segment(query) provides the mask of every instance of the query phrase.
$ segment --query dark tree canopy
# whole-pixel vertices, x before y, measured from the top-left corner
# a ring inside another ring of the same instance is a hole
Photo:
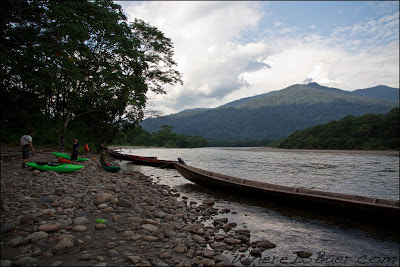
[[[39,117],[43,120],[48,121],[65,131],[73,123],[73,128],[83,124],[88,133],[97,134],[99,138],[106,138],[112,135],[125,124],[137,124],[143,117],[143,110],[146,105],[146,94],[150,91],[164,95],[163,85],[168,84],[182,83],[180,73],[174,69],[176,63],[173,59],[173,46],[171,40],[156,28],[140,20],[129,23],[120,6],[109,0],[81,1],[22,0],[6,0],[1,3],[2,11],[0,36],[1,40],[1,69],[2,120],[17,128],[21,125],[38,128]]]

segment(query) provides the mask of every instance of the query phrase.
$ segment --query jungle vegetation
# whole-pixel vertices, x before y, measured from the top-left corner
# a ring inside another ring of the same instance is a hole
[[[1,63],[0,67],[1,83],[1,121],[0,134],[2,143],[18,143],[20,137],[29,129],[33,129],[35,137],[34,142],[38,144],[56,144],[61,133],[69,140],[74,136],[83,142],[96,144],[109,140],[122,129],[134,129],[142,119],[148,92],[164,94],[163,85],[169,84],[182,83],[181,74],[174,69],[176,63],[173,59],[173,44],[161,31],[141,20],[129,23],[120,6],[109,0],[80,1],[20,0],[6,0],[0,2],[2,11],[0,33]]]

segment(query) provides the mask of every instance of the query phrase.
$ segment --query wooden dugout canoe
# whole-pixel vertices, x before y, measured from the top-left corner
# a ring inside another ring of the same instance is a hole
[[[138,157],[139,159],[139,156],[135,156],[126,154],[120,153],[116,151],[110,150],[108,150],[109,155],[114,158],[116,159],[125,160],[131,161],[133,156],[133,158]],[[143,158],[157,159],[157,157],[145,157]]]
[[[393,217],[398,219],[400,215],[399,201],[380,199],[362,196],[320,191],[296,187],[292,187],[272,184],[244,179],[216,173],[189,166],[185,164],[174,162],[174,166],[181,175],[192,182],[208,187],[213,187],[228,192],[242,193],[257,197],[274,201],[284,202],[309,209],[315,209],[313,208],[323,209],[329,212],[340,213],[351,215],[366,215],[369,217],[374,215],[381,216],[374,218],[379,220],[383,217]]]
[[[174,168],[174,162],[172,161],[164,160],[160,160],[156,158],[144,157],[132,155],[127,155],[134,164],[149,166],[155,167],[168,168]]]

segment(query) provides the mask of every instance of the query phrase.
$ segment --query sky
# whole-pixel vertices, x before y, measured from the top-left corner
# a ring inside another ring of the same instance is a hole
[[[399,88],[399,1],[393,1],[152,1],[114,1],[121,6],[129,21],[140,19],[156,27],[172,40],[174,48],[174,59],[177,63],[176,69],[182,73],[183,86],[179,84],[163,87],[168,94],[160,95],[149,93],[146,114],[166,115],[193,108],[214,108],[238,99],[283,89],[291,85],[316,82],[322,85],[350,91],[381,85]]]

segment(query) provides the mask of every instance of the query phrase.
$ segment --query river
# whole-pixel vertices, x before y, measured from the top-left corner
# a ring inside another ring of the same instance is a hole
[[[238,223],[237,229],[246,228],[251,230],[251,241],[266,239],[277,245],[274,249],[264,251],[261,258],[254,259],[253,263],[259,266],[285,265],[290,266],[302,265],[313,266],[399,266],[399,253],[400,237],[397,230],[369,224],[368,221],[362,222],[306,211],[248,198],[199,186],[185,179],[175,169],[163,169],[136,165],[124,161],[119,164],[124,169],[139,171],[154,178],[156,182],[168,185],[176,189],[181,195],[199,203],[206,198],[214,198],[218,209],[230,209],[232,213],[217,215]],[[122,153],[144,156],[154,156],[164,160],[175,160],[179,157],[183,158],[188,165],[228,175],[276,184],[394,200],[399,200],[399,154],[356,152],[347,151],[298,151],[255,149],[200,148],[192,149],[136,148],[122,148]],[[241,265],[241,260],[248,256],[246,253],[228,255],[236,265]],[[313,253],[310,258],[301,260],[293,253],[303,250]]]

